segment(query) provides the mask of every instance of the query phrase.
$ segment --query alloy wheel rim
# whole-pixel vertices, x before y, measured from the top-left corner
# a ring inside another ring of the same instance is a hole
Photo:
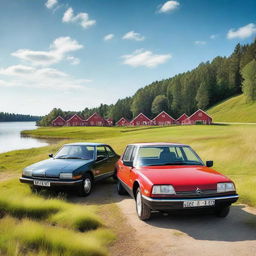
[[[85,193],[89,193],[91,189],[91,180],[88,178],[87,177],[84,181],[84,189]]]
[[[141,196],[141,195],[139,191],[137,194],[136,200],[137,210],[138,215],[141,216],[142,207]]]

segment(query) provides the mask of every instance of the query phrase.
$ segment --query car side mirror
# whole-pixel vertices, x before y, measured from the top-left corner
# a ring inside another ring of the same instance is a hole
[[[124,165],[129,167],[133,167],[133,161],[123,161],[123,163]]]
[[[206,161],[206,166],[208,167],[212,167],[213,165],[213,161]]]
[[[49,157],[52,158],[53,158],[53,154],[49,154]]]

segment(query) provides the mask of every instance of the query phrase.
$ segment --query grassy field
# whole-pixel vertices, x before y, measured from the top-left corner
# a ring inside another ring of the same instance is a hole
[[[7,179],[11,176],[20,175],[23,168],[32,163],[47,158],[49,153],[53,153],[64,143],[74,141],[91,141],[108,143],[115,149],[117,153],[121,154],[128,143],[143,142],[175,142],[189,144],[199,153],[203,160],[214,160],[214,168],[230,177],[235,181],[240,198],[239,202],[256,207],[256,174],[255,170],[256,162],[255,154],[256,150],[256,125],[213,125],[211,126],[185,126],[163,127],[117,128],[72,127],[56,128],[43,128],[25,132],[34,136],[70,138],[69,140],[63,140],[54,145],[35,149],[21,150],[0,154],[0,178]],[[70,203],[61,198],[49,198],[44,195],[36,195],[31,193],[27,185],[20,184],[16,178],[1,182],[0,191],[0,244],[0,255],[23,255],[43,255],[107,255],[106,245],[115,238],[112,233],[104,228],[104,224],[96,214],[98,206],[82,206]],[[71,245],[68,237],[75,241]]]
[[[243,95],[239,95],[239,96],[234,97],[223,102],[213,107],[206,112],[213,117],[214,122],[235,122],[256,123],[256,103],[252,103],[246,104],[245,99]]]
[[[19,183],[17,179],[11,179],[0,183],[0,255],[68,255],[72,256],[93,255],[107,255],[106,245],[110,243],[115,238],[112,232],[104,227],[102,221],[96,213],[98,207],[94,206],[83,206],[66,202],[64,198],[54,197],[44,194],[36,194],[32,193],[29,187]]]
[[[71,141],[95,141],[107,143],[113,146],[117,153],[121,154],[128,143],[141,142],[176,142],[188,144],[192,146],[204,160],[214,160],[214,168],[230,177],[236,182],[238,191],[240,195],[240,201],[256,207],[256,191],[254,187],[256,183],[256,175],[255,171],[256,161],[255,155],[256,149],[256,126],[248,125],[213,125],[211,126],[184,126],[162,127],[141,127],[136,129],[130,128],[114,128],[74,127],[52,128],[42,128],[32,131],[33,136],[44,136],[53,137],[60,132],[65,137],[71,136]],[[57,148],[52,146],[41,149],[45,152],[45,156]],[[30,152],[34,155],[33,151],[25,150],[26,154]],[[34,149],[40,152],[40,158],[43,157],[39,149]],[[3,167],[9,169],[6,165]],[[28,134],[31,132],[25,132]]]

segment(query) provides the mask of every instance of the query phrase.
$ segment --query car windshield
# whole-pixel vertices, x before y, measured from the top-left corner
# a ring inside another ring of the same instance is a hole
[[[138,166],[157,166],[178,165],[203,165],[202,161],[194,151],[188,146],[178,146],[174,145],[172,146],[152,146],[140,147],[138,153],[135,165]]]
[[[94,151],[95,151],[93,146],[75,145],[65,145],[58,151],[54,158],[61,159],[81,159],[90,160],[94,159]]]

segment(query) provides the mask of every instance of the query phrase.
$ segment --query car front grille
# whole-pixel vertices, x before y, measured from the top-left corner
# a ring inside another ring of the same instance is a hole
[[[196,191],[198,190],[188,191],[176,191],[176,196],[179,197],[201,197],[215,195],[217,194],[217,190],[216,189],[212,189],[210,190],[204,190]]]
[[[39,175],[32,175],[32,178],[43,180],[59,180],[59,177],[48,177],[44,175],[45,176]]]

